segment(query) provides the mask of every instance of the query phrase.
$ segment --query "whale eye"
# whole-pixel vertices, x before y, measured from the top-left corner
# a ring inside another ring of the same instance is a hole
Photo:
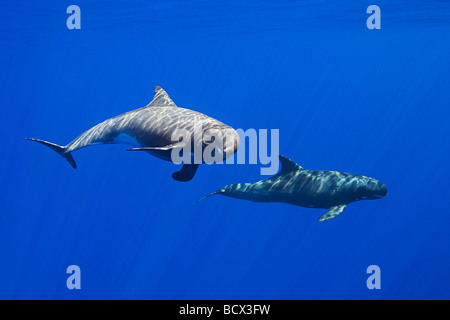
[[[222,137],[217,135],[221,135],[221,132],[215,129],[207,129],[209,130],[205,130],[203,134],[203,143],[207,145],[212,143],[216,140],[216,136],[218,136],[218,138],[220,138]]]

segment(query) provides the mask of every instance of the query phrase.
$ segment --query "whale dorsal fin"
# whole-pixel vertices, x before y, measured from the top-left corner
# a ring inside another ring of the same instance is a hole
[[[160,107],[177,107],[175,103],[171,100],[167,93],[160,87],[159,86],[155,86],[155,94],[153,100],[145,107],[151,107],[155,106]]]
[[[281,167],[282,166],[280,171],[279,174],[286,174],[294,171],[298,171],[303,169],[302,167],[293,161],[288,158],[281,155],[279,155],[279,159],[281,163]]]

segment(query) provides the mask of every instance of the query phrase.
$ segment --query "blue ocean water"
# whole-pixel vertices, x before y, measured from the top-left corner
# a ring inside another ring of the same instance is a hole
[[[450,1],[287,1],[79,1],[4,1],[0,13],[0,91],[2,148],[0,175],[2,183],[0,225],[0,299],[450,299],[450,215],[448,203],[450,114]],[[200,111],[236,128],[280,129],[280,152],[308,169],[335,170],[368,175],[386,183],[390,193],[382,200],[354,202],[337,218],[320,223],[316,219],[326,211],[302,208],[279,203],[263,204],[216,196],[197,203],[198,199],[229,183],[261,181],[260,165],[203,165],[190,183],[178,183],[170,177],[179,167],[144,154],[124,152],[125,146],[115,145],[91,147],[73,153],[79,168],[75,171],[60,157],[42,146],[25,141],[23,137],[34,137],[65,145],[85,130],[108,118],[145,105],[152,99],[155,85],[163,86],[177,105]],[[381,30],[366,29],[367,9],[372,3],[381,7]],[[68,30],[66,8],[74,3],[81,8],[81,30]],[[81,290],[67,290],[67,266],[78,265],[81,270]],[[381,289],[368,290],[366,283],[369,265],[379,265],[381,272]]]

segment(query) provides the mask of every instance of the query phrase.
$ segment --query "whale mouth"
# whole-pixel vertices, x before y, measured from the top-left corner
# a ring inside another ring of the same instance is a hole
[[[388,190],[385,184],[382,183],[382,184],[381,188],[380,193],[376,194],[381,198],[384,197],[388,194]]]
[[[388,192],[386,185],[380,182],[378,182],[376,190],[370,194],[370,199],[380,199],[386,196]]]

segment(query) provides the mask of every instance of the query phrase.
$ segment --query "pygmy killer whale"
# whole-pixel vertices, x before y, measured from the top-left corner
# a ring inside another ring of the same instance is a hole
[[[86,131],[64,147],[42,140],[26,138],[44,145],[55,151],[63,157],[76,169],[76,164],[70,152],[92,145],[118,143],[126,144],[136,147],[130,150],[143,151],[167,161],[172,161],[171,152],[175,147],[180,149],[189,143],[191,151],[196,147],[203,150],[212,144],[218,144],[216,140],[205,141],[204,133],[208,130],[208,136],[222,136],[221,149],[225,158],[234,154],[239,147],[240,141],[238,133],[231,127],[215,119],[196,111],[188,109],[177,107],[161,87],[156,86],[154,98],[147,106],[110,118]],[[189,181],[194,177],[199,163],[184,163],[180,171],[174,173],[172,177],[178,181]],[[177,130],[183,130],[188,133],[190,141],[172,141],[172,134]],[[194,127],[202,130],[199,135],[194,133]]]
[[[253,183],[241,183],[228,185],[205,197],[200,200],[216,194],[219,194],[230,197],[258,202],[281,202],[288,203],[303,207],[312,208],[321,208],[328,209],[328,212],[319,218],[318,221],[322,221],[334,218],[342,212],[348,204],[359,200],[372,199],[378,199],[384,197],[387,193],[387,187],[381,182],[375,179],[360,175],[334,171],[314,170],[308,170],[303,168],[299,165],[286,157],[279,155],[282,167],[279,173],[271,178]]]

